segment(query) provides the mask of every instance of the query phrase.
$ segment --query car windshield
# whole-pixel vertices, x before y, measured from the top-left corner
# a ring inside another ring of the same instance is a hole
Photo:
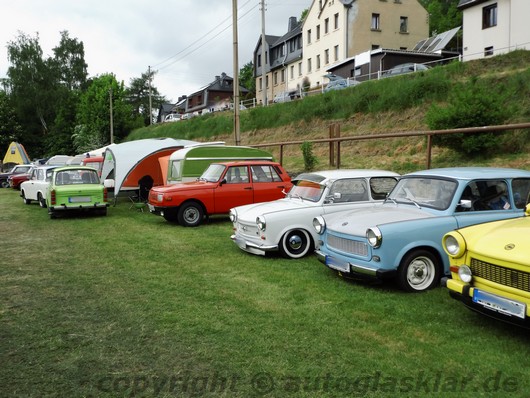
[[[55,181],[55,185],[62,185],[85,184],[99,184],[99,179],[95,170],[79,169],[74,169],[68,170],[61,171],[56,174]]]
[[[441,210],[447,209],[451,203],[455,191],[457,186],[457,181],[435,178],[417,177],[402,178],[389,195],[388,200],[396,202],[410,204],[417,207],[429,207]]]
[[[204,172],[198,180],[202,180],[210,182],[215,182],[219,181],[220,178],[224,171],[226,167],[224,165],[218,164],[211,164]]]
[[[294,182],[294,184],[288,194],[289,197],[299,198],[299,199],[312,201],[313,202],[318,202],[321,197],[325,187],[317,183],[310,181],[303,180],[299,180]]]

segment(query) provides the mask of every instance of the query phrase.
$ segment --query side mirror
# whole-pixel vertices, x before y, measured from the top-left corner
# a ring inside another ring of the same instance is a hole
[[[227,179],[225,178],[223,178],[220,182],[220,186],[221,186],[227,183]]]
[[[462,199],[461,199],[458,205],[459,206],[464,209],[471,209],[472,207],[472,200]]]
[[[115,183],[114,179],[105,179],[104,182],[104,187],[107,188],[114,188],[115,184]]]

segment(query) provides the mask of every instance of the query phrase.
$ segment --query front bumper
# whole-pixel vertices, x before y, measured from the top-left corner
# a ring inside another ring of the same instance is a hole
[[[380,280],[386,280],[395,278],[397,271],[378,268],[370,268],[362,265],[356,264],[350,262],[338,261],[331,256],[327,255],[320,250],[316,250],[315,252],[317,259],[329,268],[339,272],[343,276],[348,278]]]
[[[473,300],[473,294],[474,288],[470,285],[458,280],[448,279],[447,282],[447,287],[449,290],[449,295],[454,299],[461,302],[463,304],[468,308],[473,311],[492,318],[525,328],[530,329],[530,319],[527,315],[524,318],[508,315],[502,312],[497,311],[491,308],[478,303]],[[497,296],[502,300],[503,296]]]
[[[278,245],[268,245],[258,244],[251,242],[236,234],[232,234],[230,238],[240,249],[246,252],[257,255],[264,255],[269,252],[274,252],[278,251]]]

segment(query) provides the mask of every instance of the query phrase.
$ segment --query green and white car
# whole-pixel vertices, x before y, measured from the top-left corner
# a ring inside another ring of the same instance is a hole
[[[81,166],[67,166],[54,169],[46,197],[46,204],[51,218],[56,218],[57,214],[65,212],[84,211],[89,211],[101,215],[106,215],[108,205],[107,190],[100,182],[97,172],[94,168]]]

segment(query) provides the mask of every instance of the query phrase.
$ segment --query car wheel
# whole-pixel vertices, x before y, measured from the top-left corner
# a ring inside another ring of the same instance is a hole
[[[180,206],[178,213],[178,219],[179,223],[183,226],[189,227],[193,227],[197,226],[201,223],[204,216],[204,212],[201,205],[196,202],[189,202]]]
[[[25,195],[24,191],[21,191],[21,197],[23,198],[24,204],[29,205],[31,202],[31,200],[27,199],[25,196]]]
[[[5,180],[1,182],[1,187],[4,188],[9,188],[9,183]]]
[[[57,214],[56,216],[55,212],[51,211],[48,213],[50,217],[50,219],[55,219],[57,218]]]
[[[440,277],[440,266],[438,258],[427,250],[416,250],[405,256],[398,269],[398,284],[403,290],[411,292],[418,292],[430,289],[438,284]]]
[[[282,236],[280,244],[280,252],[283,257],[295,259],[300,258],[306,255],[310,250],[312,246],[311,238],[308,232],[304,230],[292,230],[287,232]]]
[[[45,208],[47,207],[45,198],[43,198],[41,193],[38,193],[37,199],[41,208]]]

